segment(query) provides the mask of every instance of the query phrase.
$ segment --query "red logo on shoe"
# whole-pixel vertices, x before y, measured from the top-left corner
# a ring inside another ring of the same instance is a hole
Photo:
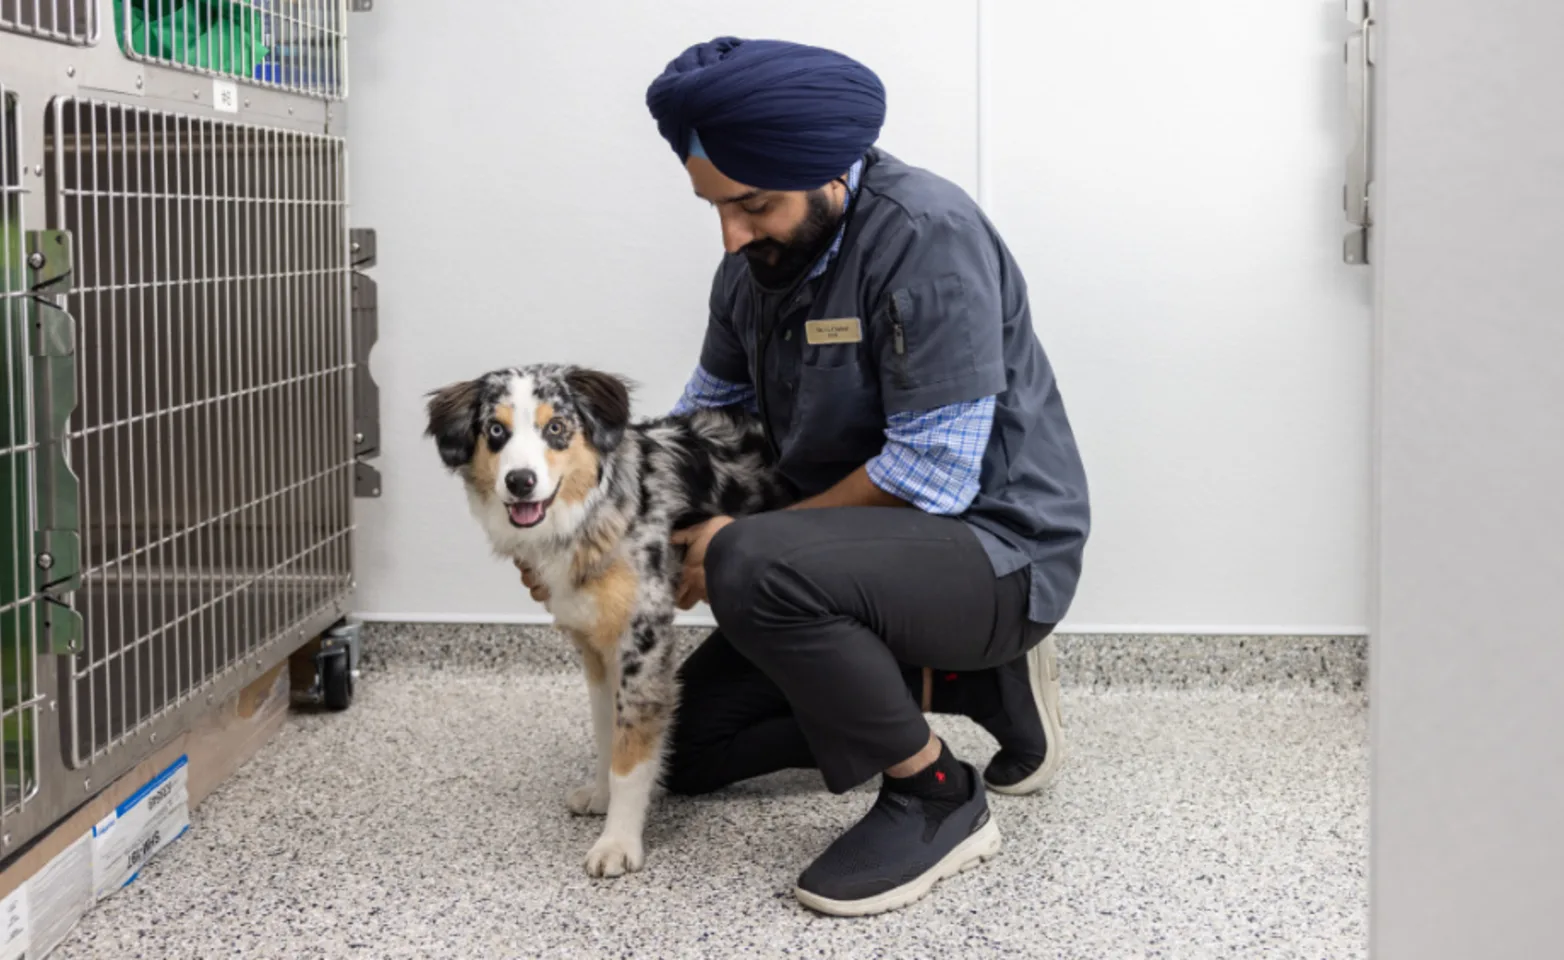
[[[935,775],[938,782],[942,784],[946,781],[946,774],[942,771],[935,771]]]
[[[947,681],[955,681],[958,677],[958,673],[947,673],[944,678]]]

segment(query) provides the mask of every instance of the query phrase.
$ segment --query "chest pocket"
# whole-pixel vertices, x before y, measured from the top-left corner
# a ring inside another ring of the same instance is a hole
[[[877,378],[866,337],[865,342],[804,345],[799,366],[795,408],[786,446],[798,459],[843,476],[879,452],[884,443],[884,424]]]

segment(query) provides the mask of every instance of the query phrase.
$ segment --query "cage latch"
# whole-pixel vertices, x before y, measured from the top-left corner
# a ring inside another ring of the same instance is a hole
[[[350,230],[351,295],[354,411],[355,493],[357,497],[376,498],[381,495],[381,477],[379,472],[364,461],[378,457],[380,452],[380,415],[379,392],[369,367],[369,356],[378,339],[378,292],[375,280],[362,271],[374,266],[376,261],[376,242],[374,229],[355,228]]]
[[[1376,54],[1376,0],[1344,0],[1351,31],[1345,43],[1346,88],[1351,124],[1343,202],[1348,227],[1343,242],[1343,259],[1348,264],[1365,265],[1369,258],[1369,235],[1373,225],[1373,168],[1372,139],[1374,95],[1374,69]]]
[[[34,434],[38,443],[34,460],[37,527],[34,532],[34,558],[41,597],[41,648],[46,652],[65,654],[80,652],[84,634],[81,616],[66,604],[66,596],[81,587],[81,557],[79,482],[68,461],[68,424],[79,400],[76,373],[76,334],[74,320],[54,299],[70,289],[73,271],[71,238],[67,231],[30,231],[26,238],[29,296],[27,300],[33,380]]]
[[[72,260],[69,231],[28,231],[26,242],[30,292],[36,296],[51,297],[68,291],[72,272]]]

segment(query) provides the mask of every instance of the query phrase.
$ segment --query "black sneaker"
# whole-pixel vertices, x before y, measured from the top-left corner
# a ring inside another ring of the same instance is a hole
[[[1065,755],[1056,642],[1049,634],[1024,656],[995,669],[966,672],[924,671],[917,668],[904,668],[904,676],[913,694],[928,712],[965,716],[979,723],[1001,747],[984,770],[984,782],[991,791],[1009,795],[1024,795],[1036,792],[1052,781]]]
[[[803,905],[822,913],[844,917],[869,915],[905,907],[926,895],[937,882],[974,867],[997,854],[1002,840],[996,823],[991,819],[984,789],[974,768],[964,763],[970,775],[971,797],[939,820],[927,813],[921,799],[882,788],[874,805],[863,818],[828,847],[800,876],[794,894]]]

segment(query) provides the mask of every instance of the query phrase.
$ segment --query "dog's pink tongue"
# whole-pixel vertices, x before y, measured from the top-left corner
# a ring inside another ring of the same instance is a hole
[[[539,522],[542,518],[544,509],[542,503],[532,502],[518,502],[510,505],[509,510],[512,521],[518,525],[525,526],[530,526]]]

